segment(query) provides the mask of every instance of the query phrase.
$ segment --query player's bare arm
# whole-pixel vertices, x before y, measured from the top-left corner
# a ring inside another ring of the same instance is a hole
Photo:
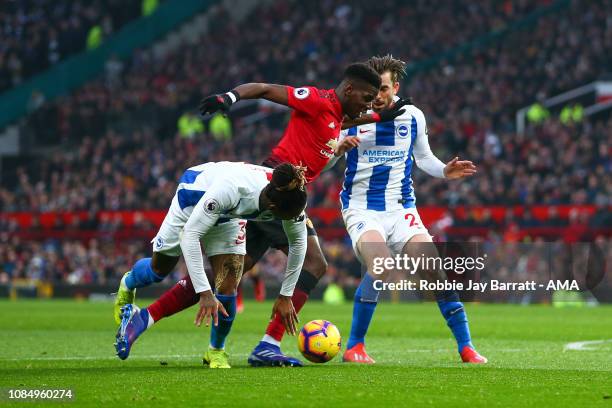
[[[388,108],[380,111],[362,115],[353,119],[348,118],[343,121],[342,129],[346,129],[371,123],[391,121],[405,112],[405,110],[401,108],[412,103],[410,99],[400,99]]]
[[[240,99],[265,99],[283,105],[288,106],[288,102],[287,87],[283,85],[270,84],[264,83],[246,83],[238,86],[227,93],[207,96],[200,102],[199,110],[202,115],[211,114],[218,111],[225,113],[229,112],[230,107]]]
[[[248,83],[237,86],[233,91],[239,94],[240,99],[257,99],[261,98],[283,105],[288,106],[288,94],[287,87],[283,85],[260,83]]]

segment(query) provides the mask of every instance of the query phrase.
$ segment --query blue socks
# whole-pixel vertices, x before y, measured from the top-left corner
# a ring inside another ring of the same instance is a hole
[[[366,334],[376,307],[379,293],[373,286],[374,280],[370,274],[366,273],[362,279],[354,297],[354,302],[352,323],[350,335],[347,345],[347,350],[359,343],[364,343]]]
[[[363,343],[377,304],[379,292],[373,286],[374,280],[371,275],[365,274],[355,294],[354,300],[352,326],[349,339],[347,343],[347,350],[359,343]],[[455,338],[457,343],[459,353],[466,346],[473,348],[470,333],[467,316],[462,303],[456,291],[447,291],[436,294],[437,302],[440,310]]]
[[[164,277],[159,276],[152,270],[151,263],[151,258],[142,258],[136,262],[132,268],[132,271],[127,276],[125,280],[125,284],[130,290],[147,286],[153,283],[162,281]]]
[[[225,340],[231,329],[236,313],[236,294],[231,295],[216,295],[217,298],[226,310],[229,316],[227,317],[220,313],[218,313],[218,326],[212,325],[211,329],[210,346],[216,349],[223,349],[225,345]]]
[[[347,349],[353,348],[356,344],[365,342],[365,337],[377,304],[379,292],[373,288],[374,279],[369,274],[365,274],[355,294],[354,300],[353,315],[350,337],[347,343]],[[466,346],[473,348],[470,333],[467,316],[462,303],[456,291],[447,291],[436,294],[437,302],[440,310],[455,338],[457,343],[459,353]]]
[[[471,340],[467,317],[463,305],[460,301],[457,293],[453,291],[447,291],[436,295],[438,305],[441,312],[453,334],[457,342],[459,353],[466,346],[473,347]]]

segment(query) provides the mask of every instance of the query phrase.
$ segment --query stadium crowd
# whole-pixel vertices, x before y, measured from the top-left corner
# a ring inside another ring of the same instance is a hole
[[[84,138],[77,151],[59,151],[52,157],[42,161],[36,174],[20,167],[16,174],[17,185],[11,189],[0,189],[0,208],[4,211],[64,211],[96,208],[109,210],[128,209],[167,209],[181,173],[188,167],[211,160],[261,162],[270,148],[281,136],[281,130],[262,124],[243,127],[234,144],[217,141],[205,134],[190,139],[179,137],[157,140],[150,128],[136,129],[128,139],[111,130],[99,138]],[[432,148],[441,159],[448,160],[455,154],[478,163],[479,173],[470,181],[450,182],[432,178],[419,171],[415,172],[415,188],[419,205],[530,205],[586,204],[609,205],[612,188],[610,147],[612,143],[611,122],[584,122],[568,127],[555,120],[550,120],[525,135],[517,135],[511,132],[500,134],[478,132],[468,137],[456,132],[430,133]],[[310,187],[309,207],[337,207],[342,177],[342,165],[325,174]]]
[[[85,50],[90,33],[90,45],[94,45],[97,40],[93,37],[106,38],[125,24],[141,15],[142,0],[112,0],[108,1],[62,0],[8,0],[0,2],[0,92],[15,87],[33,75],[43,71],[69,56]],[[92,32],[93,27],[97,28]]]
[[[7,232],[0,234],[0,284],[16,280],[46,281],[55,283],[64,282],[71,284],[85,284],[94,283],[99,284],[114,283],[138,259],[146,255],[150,250],[149,244],[144,240],[134,240],[118,246],[113,240],[91,239],[87,242],[80,240],[60,240],[50,239],[43,241],[24,240],[15,235],[10,236]],[[338,241],[328,243],[324,246],[326,254],[332,263],[327,279],[346,283],[346,281],[360,277],[360,266],[344,242]],[[280,251],[271,251],[256,267],[258,272],[266,279],[271,279],[280,282],[286,265],[286,258]],[[182,259],[175,271],[168,279],[168,283],[172,283],[188,272]]]
[[[145,241],[131,241],[118,245],[110,240],[91,239],[87,243],[80,240],[47,240],[43,242],[26,240],[0,232],[0,285],[15,281],[39,281],[74,284],[114,284],[135,261],[149,252],[149,244]],[[610,257],[610,240],[599,236],[593,244],[600,250],[600,254],[588,253],[589,244],[582,243],[568,244],[560,240],[545,244],[537,238],[532,244],[518,245],[514,243],[503,243],[498,236],[493,238],[485,243],[484,249],[488,256],[485,278],[509,281],[520,279],[549,279],[552,272],[555,278],[560,278],[564,274],[575,274],[577,279],[585,279],[586,270],[583,265],[590,265],[588,256]],[[362,272],[360,265],[353,255],[350,244],[344,241],[328,241],[322,246],[330,266],[322,286],[332,282],[344,287],[354,287]],[[286,257],[279,251],[271,250],[256,267],[256,271],[268,282],[280,283],[285,269]],[[173,274],[164,281],[171,285],[188,272],[182,259]],[[612,277],[608,273],[607,280],[608,284],[612,284]],[[546,262],[553,262],[552,268]],[[397,279],[407,277],[397,275]]]
[[[281,134],[282,124],[277,120],[244,126],[237,117],[232,141],[221,143],[213,140],[205,133],[188,140],[178,137],[175,124],[183,111],[194,108],[202,95],[252,80],[297,84],[312,83],[330,86],[345,62],[368,57],[364,50],[392,51],[411,62],[432,54],[429,43],[433,38],[450,47],[460,31],[464,40],[501,27],[531,9],[517,7],[524,2],[487,3],[462,9],[468,21],[475,21],[483,15],[492,27],[483,28],[456,18],[449,20],[462,25],[446,34],[429,33],[430,26],[399,24],[404,20],[417,21],[433,12],[430,18],[458,12],[453,5],[434,8],[421,1],[415,8],[392,2],[348,4],[336,0],[334,13],[326,22],[308,18],[319,13],[320,2],[300,2],[291,7],[280,1],[259,9],[238,28],[234,23],[214,27],[227,11],[218,7],[208,34],[201,42],[211,47],[187,46],[157,62],[145,51],[137,52],[115,87],[104,80],[94,81],[56,103],[47,104],[29,117],[25,128],[41,140],[66,146],[52,157],[3,174],[0,207],[5,211],[91,208],[165,208],[181,171],[188,166],[209,160],[243,160],[258,163]],[[533,101],[534,94],[550,95],[597,78],[610,61],[603,48],[612,38],[612,28],[603,21],[602,2],[591,2],[584,6],[575,3],[559,14],[540,18],[535,29],[509,35],[502,43],[417,75],[402,93],[413,95],[416,104],[425,111],[433,150],[444,161],[455,155],[475,161],[482,171],[469,182],[452,183],[416,176],[419,204],[526,204],[593,203],[607,200],[611,193],[609,148],[612,135],[608,123],[587,122],[562,126],[555,119],[529,130],[525,137],[513,132],[514,110]],[[336,205],[336,191],[328,192],[329,183],[320,183],[311,205]],[[284,40],[272,52],[268,46],[273,31],[260,29],[272,24],[272,15],[280,24]],[[217,47],[227,49],[225,60],[211,63],[206,57]],[[415,38],[414,46],[405,48],[401,38]],[[409,31],[401,35],[385,28],[396,27]],[[325,181],[339,178],[339,170],[333,175],[324,176]],[[588,36],[593,41],[579,41]],[[397,13],[384,13],[393,8]]]

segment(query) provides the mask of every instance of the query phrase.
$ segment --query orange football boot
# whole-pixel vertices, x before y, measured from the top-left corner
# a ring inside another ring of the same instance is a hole
[[[364,343],[358,343],[350,349],[346,350],[343,355],[343,362],[348,362],[366,364],[373,364],[376,362],[366,352]]]

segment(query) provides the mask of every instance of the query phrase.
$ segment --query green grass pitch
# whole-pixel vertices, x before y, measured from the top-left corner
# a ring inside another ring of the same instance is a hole
[[[6,405],[6,388],[73,388],[75,393],[74,406],[294,406],[332,408],[347,406],[453,407],[457,406],[612,407],[612,307],[554,308],[549,306],[467,305],[474,341],[478,348],[491,362],[485,366],[469,366],[459,362],[455,344],[439,313],[435,304],[381,304],[377,310],[367,342],[368,350],[377,361],[375,366],[344,365],[338,356],[330,363],[302,368],[251,368],[246,365],[248,353],[260,338],[269,316],[271,304],[247,303],[245,312],[238,316],[227,344],[233,366],[231,370],[212,370],[201,365],[201,355],[208,343],[208,329],[193,327],[194,308],[156,325],[141,337],[127,362],[115,358],[113,344],[115,331],[111,304],[102,302],[0,300],[0,388],[5,395],[0,399],[0,405]],[[338,326],[345,342],[350,327],[351,305],[332,306],[310,301],[301,315],[302,322],[314,319],[328,319]],[[285,337],[283,350],[298,355],[295,338]],[[606,341],[573,345],[582,350],[565,350],[569,342]],[[18,402],[14,406],[26,406],[32,403]]]

